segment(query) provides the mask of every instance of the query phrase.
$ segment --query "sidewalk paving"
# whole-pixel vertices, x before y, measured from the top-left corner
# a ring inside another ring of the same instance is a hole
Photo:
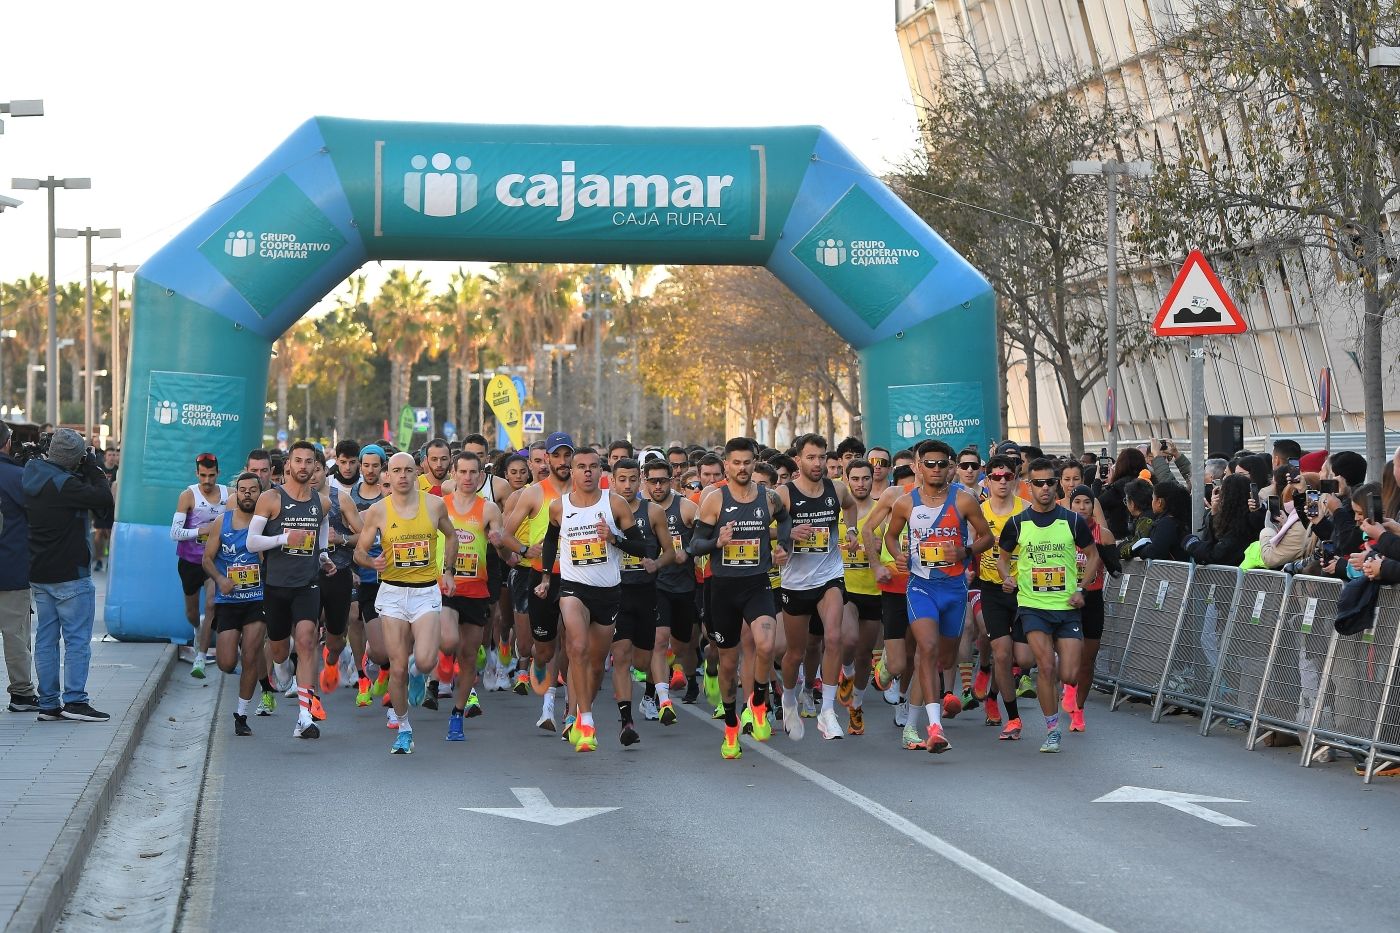
[[[106,632],[101,620],[106,578],[98,574],[98,606],[88,686],[93,705],[111,715],[109,723],[38,722],[36,713],[10,713],[0,706],[0,862],[0,915],[6,933],[52,930],[82,870],[83,863],[125,773],[151,711],[175,663],[176,647],[166,644],[123,643],[102,639]],[[0,664],[0,686],[9,684]]]

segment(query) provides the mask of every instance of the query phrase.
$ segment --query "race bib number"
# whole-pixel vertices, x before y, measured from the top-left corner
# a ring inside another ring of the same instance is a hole
[[[243,591],[258,588],[261,583],[261,564],[249,564],[247,565],[233,565],[229,567],[226,575],[233,585],[234,591]]]
[[[681,534],[672,534],[671,537],[673,548],[677,555],[678,561],[683,561],[686,556]]]
[[[793,543],[793,554],[821,554],[828,553],[830,549],[830,528],[824,527],[813,528],[807,536],[799,540],[795,539]]]
[[[1064,566],[1046,566],[1044,567],[1031,567],[1031,573],[1032,591],[1037,592],[1062,592],[1066,591],[1067,571]]]
[[[926,567],[935,568],[949,566],[952,562],[949,558],[942,542],[938,540],[926,540],[919,543],[918,549],[920,564]]]
[[[456,556],[454,567],[456,576],[477,580],[480,576],[480,567],[479,554],[459,551]]]
[[[206,531],[201,531],[197,536],[196,540],[199,545],[203,545],[207,543],[210,534]]]
[[[391,565],[397,569],[412,569],[426,567],[430,562],[430,541],[426,538],[397,541],[393,543],[391,553]]]
[[[607,545],[605,540],[597,537],[570,541],[569,546],[570,559],[574,566],[584,566],[604,563],[607,559]]]
[[[634,555],[624,553],[622,559],[622,568],[625,570],[643,570],[642,558]]]
[[[721,554],[721,564],[727,567],[753,567],[759,564],[760,539],[736,539],[723,546]]]
[[[306,556],[314,553],[316,544],[317,532],[306,530],[291,530],[287,532],[288,538],[287,543],[282,547],[285,554]]]
[[[768,571],[768,576],[771,589],[778,589],[781,585],[781,569],[775,566],[771,566]]]
[[[851,570],[864,570],[869,569],[870,563],[866,555],[863,545],[858,545],[854,555],[843,551],[843,563],[846,569]]]

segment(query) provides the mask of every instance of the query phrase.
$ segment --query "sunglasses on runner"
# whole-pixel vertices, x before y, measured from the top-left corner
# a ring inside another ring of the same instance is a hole
[[[940,459],[936,460],[922,460],[923,466],[927,469],[945,469],[950,465],[951,461],[948,459]]]
[[[672,481],[667,477],[647,477],[646,482],[650,484],[668,484]]]
[[[888,467],[891,461],[887,458],[880,458],[870,458],[868,462],[873,466],[882,467]]]
[[[996,472],[987,474],[987,479],[998,482],[1005,482],[1010,481],[1015,478],[1015,474],[1010,472]]]
[[[686,484],[686,488],[693,490],[698,490],[702,488],[700,483],[698,482],[691,482]]]
[[[1033,479],[1028,482],[1032,486],[1044,488],[1056,485],[1058,481],[1054,478],[1048,478],[1044,479]]]
[[[958,468],[966,470],[973,469],[980,469],[981,465],[980,461],[969,461],[967,462],[962,462],[958,464]]]
[[[196,466],[212,467],[217,468],[218,464],[217,458],[211,453],[202,453],[197,456],[196,461]]]

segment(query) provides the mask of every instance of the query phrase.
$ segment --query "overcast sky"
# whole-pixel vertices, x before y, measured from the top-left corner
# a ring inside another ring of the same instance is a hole
[[[224,193],[308,116],[317,115],[478,123],[666,125],[823,124],[877,172],[902,157],[915,143],[915,116],[894,30],[893,3],[888,0],[708,0],[681,4],[644,0],[438,2],[432,3],[299,2],[216,4],[146,0],[102,4],[51,0],[7,5],[0,69],[0,100],[43,98],[45,117],[5,120],[0,142],[0,191],[27,203],[0,215],[0,280],[46,272],[44,191],[10,191],[11,177],[91,176],[91,191],[57,191],[56,223],[61,227],[121,227],[123,240],[94,241],[94,261],[139,264]],[[59,282],[82,275],[82,240],[59,240]],[[441,286],[443,269],[425,266]]]

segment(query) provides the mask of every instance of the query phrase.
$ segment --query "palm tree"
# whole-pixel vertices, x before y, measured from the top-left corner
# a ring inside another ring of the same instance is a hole
[[[373,373],[371,360],[376,350],[373,335],[362,319],[369,311],[365,300],[366,278],[363,274],[348,278],[346,294],[336,296],[336,308],[317,322],[322,349],[326,352],[321,361],[333,364],[321,368],[318,378],[335,380],[335,424],[338,432],[350,433],[346,418],[348,391],[351,383],[361,383]]]
[[[495,329],[497,309],[489,303],[486,279],[459,268],[450,278],[447,290],[438,298],[442,335],[449,354],[448,379],[448,421],[462,425],[471,418],[469,372],[481,370],[483,345]],[[457,403],[460,390],[460,411]],[[462,429],[461,434],[470,433]]]
[[[531,385],[541,385],[541,356],[539,350],[542,343],[566,343],[577,338],[583,325],[582,308],[578,300],[578,287],[584,273],[584,267],[544,263],[501,263],[492,267],[493,279],[488,291],[499,321],[495,347],[507,363],[530,365],[531,369]]]
[[[0,326],[16,331],[17,352],[24,355],[26,368],[24,410],[30,421],[36,418],[35,380],[33,367],[39,364],[40,354],[47,338],[47,282],[44,276],[32,274],[7,286],[7,293],[1,302],[8,311],[0,321]]]
[[[274,343],[273,354],[269,364],[269,380],[273,383],[277,402],[277,431],[286,431],[288,427],[288,394],[291,383],[310,381],[311,375],[308,368],[313,360],[319,357],[320,338],[314,321],[305,318],[300,320]],[[308,436],[309,425],[302,425],[302,437]]]
[[[390,359],[390,421],[394,422],[409,396],[414,366],[428,348],[437,341],[434,324],[435,315],[428,282],[420,271],[408,276],[403,269],[393,269],[382,286],[378,295],[370,304],[370,313],[375,341]]]

